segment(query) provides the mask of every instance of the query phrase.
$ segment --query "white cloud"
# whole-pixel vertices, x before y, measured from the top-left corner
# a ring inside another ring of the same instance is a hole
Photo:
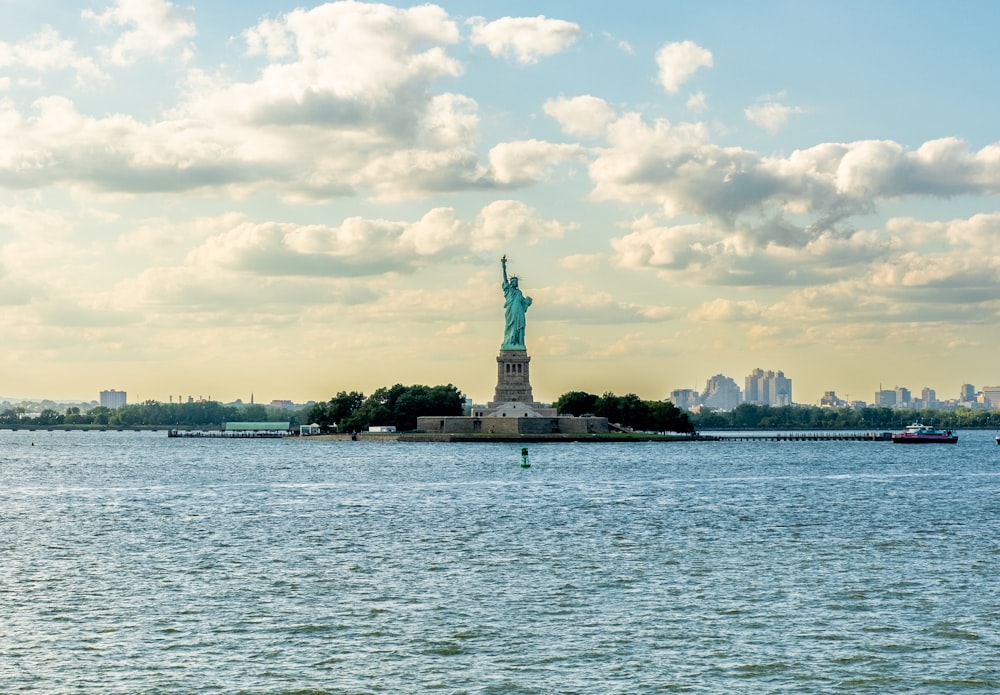
[[[706,95],[702,92],[699,91],[690,95],[686,103],[687,108],[695,112],[702,112],[708,108],[707,99]]]
[[[957,219],[946,222],[934,221],[929,222],[910,218],[893,218],[888,221],[886,227],[889,231],[902,237],[908,242],[941,246],[940,242],[946,242],[953,247],[967,248],[986,255],[993,255],[1000,246],[1000,213],[979,213],[968,219]]]
[[[159,56],[179,43],[194,36],[197,31],[187,12],[164,0],[116,0],[115,5],[100,13],[85,9],[81,16],[94,21],[106,28],[126,27],[117,40],[106,52],[109,60],[116,65],[130,65],[143,56]]]
[[[787,155],[766,157],[737,146],[724,147],[711,143],[708,129],[702,124],[673,124],[661,118],[645,124],[637,113],[626,113],[608,127],[608,147],[598,149],[589,170],[594,186],[592,196],[596,199],[660,204],[665,214],[695,213],[725,220],[747,217],[764,218],[787,213],[815,215],[818,226],[825,227],[848,215],[870,210],[881,200],[919,195],[944,196],[1000,192],[1000,143],[971,152],[965,143],[953,137],[930,141],[911,152],[893,141],[860,141],[849,143],[825,143]]]
[[[428,260],[441,260],[498,249],[512,243],[532,245],[549,238],[559,238],[574,226],[540,218],[537,212],[519,201],[499,200],[484,206],[472,221],[461,220],[451,208],[433,208],[418,220],[411,222],[350,217],[337,226],[269,222],[259,223],[242,216],[230,215],[199,222],[197,235],[205,239],[187,254],[184,267],[199,269],[199,274],[211,274],[219,271],[274,277],[286,276],[319,277],[327,276],[350,277],[372,276],[393,272],[412,272]],[[149,243],[161,243],[154,235]]]
[[[379,103],[398,98],[398,92],[408,85],[425,86],[428,81],[443,75],[457,76],[461,71],[460,65],[445,53],[444,48],[459,41],[458,28],[441,8],[431,5],[402,9],[376,3],[332,2],[309,10],[297,9],[275,20],[266,20],[244,33],[250,54],[263,53],[274,60],[247,95],[257,102],[293,101],[301,107],[313,96],[327,97],[335,110],[337,103]],[[258,106],[250,104],[249,112],[260,110]]]
[[[61,37],[57,31],[50,26],[46,26],[40,31],[23,42],[15,44],[0,43],[0,68],[22,67],[41,73],[60,70],[71,70],[75,72],[78,85],[89,81],[105,79],[106,75],[100,70],[92,59],[78,54],[75,42]],[[10,84],[10,77],[4,79],[8,89]]]
[[[713,63],[712,53],[691,41],[685,41],[665,44],[657,53],[656,58],[659,69],[658,79],[661,85],[668,93],[676,93],[684,83],[688,81],[697,70],[703,67],[711,67]]]
[[[291,13],[262,23],[268,37],[257,42],[274,48],[276,36],[285,36],[284,61],[263,67],[258,80],[234,83],[193,70],[184,88],[184,100],[158,121],[143,122],[126,115],[91,117],[78,113],[72,102],[60,96],[36,100],[32,113],[23,113],[11,102],[0,102],[0,181],[16,187],[42,186],[69,181],[102,191],[125,192],[213,189],[243,195],[261,187],[276,188],[291,200],[320,200],[368,189],[384,200],[483,185],[487,171],[476,162],[475,147],[479,134],[476,102],[460,94],[433,94],[432,83],[440,77],[460,75],[462,65],[447,56],[445,48],[458,40],[458,28],[439,7],[425,6],[404,10],[383,5],[343,2]],[[119,16],[111,10],[102,16],[107,22]]]
[[[697,224],[658,226],[653,219],[645,218],[634,223],[634,231],[622,237],[611,239],[615,263],[623,268],[653,270],[672,280],[698,285],[770,286],[823,284],[836,281],[839,277],[887,257],[895,244],[874,230],[840,234],[829,230],[800,229],[777,220],[756,227]]]
[[[579,145],[569,144],[558,144],[535,140],[501,143],[490,150],[489,159],[496,181],[501,184],[511,186],[526,185],[543,179],[558,165],[565,162],[584,162],[589,156],[587,150]]]
[[[720,147],[709,142],[708,129],[702,124],[673,124],[660,118],[651,126],[645,125],[637,113],[627,113],[608,127],[609,146],[601,150],[589,168],[594,185],[593,197],[598,200],[644,201],[659,203],[669,215],[685,211],[731,216],[771,195],[776,186],[771,179],[775,177],[762,166],[759,155],[736,147]]]
[[[498,249],[518,240],[529,245],[533,245],[545,239],[560,238],[567,232],[576,228],[576,224],[565,224],[552,220],[544,220],[539,217],[537,212],[520,201],[508,200],[501,200],[492,203],[483,208],[476,220],[473,232],[473,250],[485,250]]]
[[[606,258],[604,254],[572,254],[565,257],[559,261],[559,266],[567,269],[579,271],[590,272],[596,271],[606,262]]]
[[[748,287],[797,287],[782,299],[768,306],[757,299],[738,300],[718,298],[696,305],[687,316],[697,322],[754,321],[785,334],[790,322],[801,327],[794,332],[806,341],[825,340],[834,328],[817,328],[826,324],[847,328],[866,322],[924,325],[936,322],[980,324],[984,317],[1000,316],[1000,301],[996,300],[1000,281],[1000,262],[992,251],[1000,241],[1000,214],[981,214],[945,222],[924,222],[910,218],[893,218],[884,228],[840,234],[802,230],[806,243],[770,241],[763,245],[753,238],[752,230],[719,228],[705,229],[690,225],[658,226],[650,219],[638,221],[634,232],[612,241],[614,263],[624,268],[654,270],[670,282],[704,286],[725,285]]]
[[[754,124],[771,133],[777,133],[785,126],[791,116],[802,113],[802,109],[798,107],[792,107],[776,102],[764,102],[747,107],[744,111],[746,118]]]
[[[535,17],[506,17],[490,22],[481,17],[475,17],[468,20],[467,24],[471,27],[470,44],[474,46],[485,46],[494,57],[506,57],[524,65],[536,63],[540,58],[554,55],[563,51],[574,43],[582,33],[579,25],[567,21],[539,16]]]
[[[604,100],[590,95],[583,95],[570,98],[562,97],[547,100],[543,107],[544,112],[557,121],[564,132],[570,135],[581,137],[593,137],[602,134],[605,130],[608,124],[614,120],[616,114],[614,108]]]
[[[708,302],[703,303],[690,312],[689,317],[696,321],[721,322],[748,321],[757,320],[762,316],[764,308],[760,303],[754,300],[734,301],[722,298],[717,298]]]
[[[633,269],[653,268],[660,270],[680,270],[696,272],[711,260],[724,238],[724,234],[710,225],[698,224],[657,227],[648,218],[635,223],[636,230],[624,237],[611,239],[611,245],[615,252],[615,261],[622,267]]]

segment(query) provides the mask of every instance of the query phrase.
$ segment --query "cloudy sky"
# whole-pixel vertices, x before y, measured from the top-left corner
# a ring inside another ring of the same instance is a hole
[[[526,335],[536,399],[551,400],[569,390],[629,392],[654,400],[723,372],[740,382],[752,368],[785,370],[798,402],[815,403],[825,390],[868,401],[879,386],[934,387],[941,398],[956,396],[960,383],[1000,384],[1000,210],[999,5],[993,2],[629,2],[443,2],[423,5],[338,2],[302,6],[281,0],[170,3],[165,0],[0,0],[0,305],[4,358],[0,364],[0,395],[93,399],[102,388],[127,390],[130,400],[187,397],[323,400],[340,390],[370,391],[392,383],[454,384],[478,401],[491,399],[502,332],[501,254],[533,299]]]

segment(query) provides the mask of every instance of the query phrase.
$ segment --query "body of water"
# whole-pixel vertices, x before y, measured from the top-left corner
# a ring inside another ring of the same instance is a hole
[[[165,433],[0,432],[0,693],[486,693],[985,692],[1000,689],[1000,453],[991,432],[962,432],[955,446],[904,446],[867,442],[717,442],[530,445],[531,468],[521,468],[520,445],[168,439]]]

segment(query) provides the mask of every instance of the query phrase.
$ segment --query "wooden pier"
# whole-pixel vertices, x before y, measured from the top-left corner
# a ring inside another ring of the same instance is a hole
[[[291,432],[283,430],[273,431],[205,430],[186,430],[172,429],[168,431],[168,437],[173,438],[212,438],[235,439],[278,439],[293,436]]]
[[[811,432],[776,433],[771,432],[749,433],[714,433],[710,436],[719,441],[767,441],[771,442],[780,441],[790,442],[795,441],[854,441],[891,442],[892,432],[871,432],[823,432],[819,433]]]

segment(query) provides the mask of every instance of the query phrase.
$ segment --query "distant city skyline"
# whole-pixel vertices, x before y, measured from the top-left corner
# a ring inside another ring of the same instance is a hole
[[[656,400],[722,372],[742,378],[758,365],[778,365],[794,380],[796,401],[815,404],[828,389],[869,401],[880,383],[950,393],[962,382],[1000,383],[994,352],[1000,333],[1000,92],[990,87],[1000,71],[1000,3],[974,1],[955,7],[929,1],[586,3],[515,0],[496,4],[455,0],[430,3],[118,0],[40,0],[5,4],[0,39],[0,316],[5,331],[0,393],[55,399],[86,398],[115,383],[137,401],[190,392],[228,403],[255,393],[301,402],[396,384],[453,384],[482,403],[494,389],[496,351],[504,336],[499,260],[504,253],[532,305],[526,333],[535,398],[549,402],[568,391],[632,393]]]
[[[796,400],[792,393],[792,379],[781,370],[755,368],[743,377],[734,377],[720,373],[706,379],[700,387],[681,387],[672,389],[655,399],[670,400],[680,407],[689,409],[692,405],[704,405],[710,408],[726,410],[745,402],[763,405],[850,405],[862,403],[868,406],[900,407],[911,401],[922,404],[930,401],[939,405],[978,403],[994,409],[1000,409],[1000,385],[962,383],[951,392],[926,386],[915,388],[908,386],[877,384],[871,394],[854,394],[829,388],[817,399],[808,401]],[[99,391],[96,397],[57,398],[33,396],[21,397],[0,395],[0,403],[36,402],[49,401],[60,403],[92,403],[106,405],[105,399],[125,399],[127,392],[113,389]],[[153,396],[137,398],[128,402],[158,401],[164,403],[176,403],[214,400],[225,403],[255,403],[254,391],[226,399],[214,398],[210,395],[168,394],[165,399]],[[762,379],[767,376],[784,380],[782,388],[787,398],[779,396],[771,399],[760,393],[748,400],[744,386],[752,378]],[[328,400],[333,394],[300,400],[276,397],[255,401],[263,406],[286,408],[307,403]],[[629,392],[607,389],[595,395],[610,390],[622,396]],[[466,394],[470,402],[485,403]],[[561,393],[546,402],[553,402]],[[372,391],[362,391],[369,396]]]
[[[792,379],[787,377],[782,370],[764,370],[756,367],[744,379],[745,388],[740,387],[735,378],[720,373],[710,377],[702,388],[680,388],[672,390],[669,397],[676,405],[685,409],[701,407],[719,410],[729,410],[742,403],[777,406],[789,405],[852,406],[916,407],[927,408],[966,405],[979,405],[1000,410],[1000,386],[961,384],[951,396],[927,386],[922,386],[915,397],[913,389],[897,385],[887,389],[880,385],[869,398],[844,392],[840,394],[834,389],[827,390],[817,401],[804,402],[794,400],[792,393]]]

